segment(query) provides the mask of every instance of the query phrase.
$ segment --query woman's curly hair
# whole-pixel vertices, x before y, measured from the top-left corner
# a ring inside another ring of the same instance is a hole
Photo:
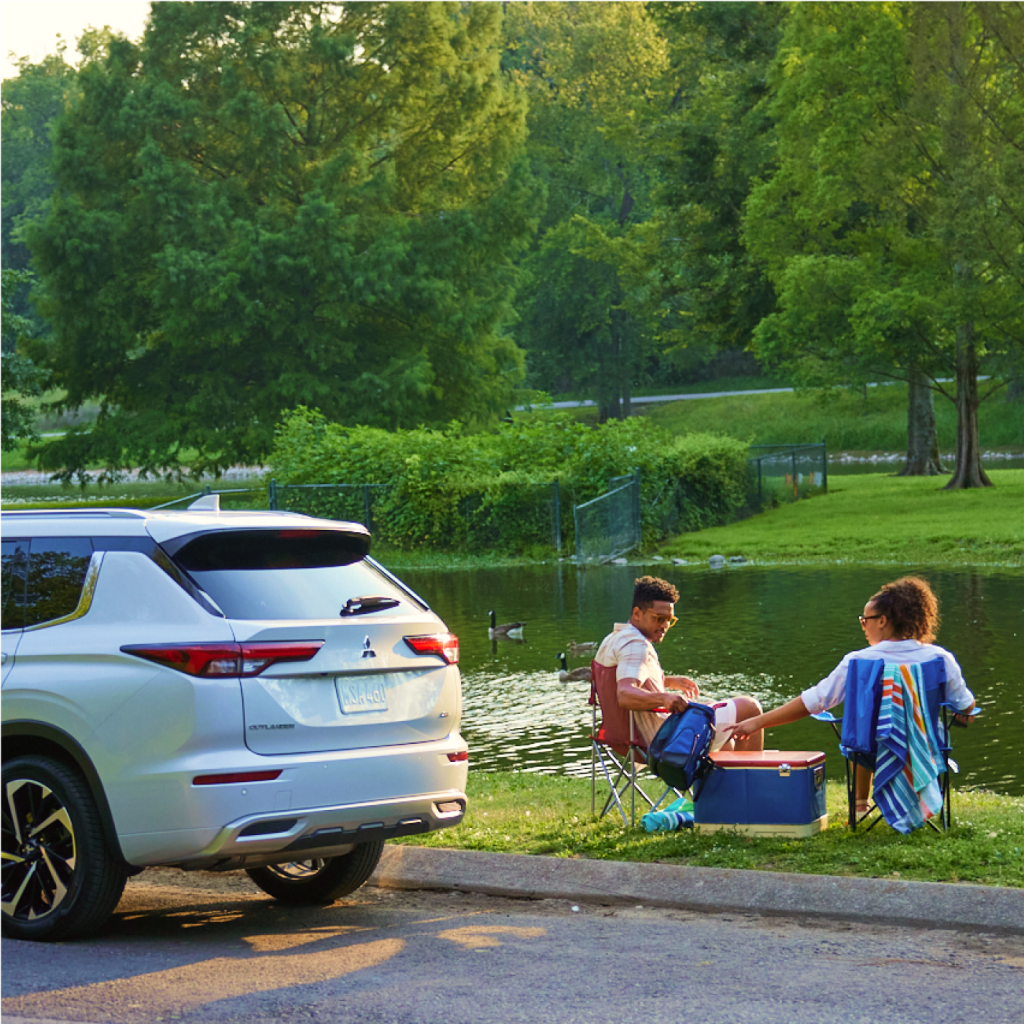
[[[932,643],[937,633],[940,621],[937,598],[924,578],[908,576],[886,584],[870,599],[869,604],[880,614],[886,615],[892,625],[897,639],[911,638],[923,643]]]

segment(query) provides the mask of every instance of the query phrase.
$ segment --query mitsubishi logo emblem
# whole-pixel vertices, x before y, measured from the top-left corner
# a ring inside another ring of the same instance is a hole
[[[362,658],[376,658],[376,652],[372,649],[370,637],[368,635],[364,637]]]

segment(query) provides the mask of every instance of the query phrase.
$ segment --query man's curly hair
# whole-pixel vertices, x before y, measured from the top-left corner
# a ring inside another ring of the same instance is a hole
[[[940,620],[937,599],[926,579],[910,576],[886,584],[868,601],[878,613],[886,615],[891,623],[897,638],[911,638],[923,643],[932,643],[936,636]]]
[[[632,606],[644,610],[648,609],[657,601],[667,601],[673,604],[679,600],[679,592],[675,586],[662,579],[650,576],[644,576],[636,579],[635,583]]]

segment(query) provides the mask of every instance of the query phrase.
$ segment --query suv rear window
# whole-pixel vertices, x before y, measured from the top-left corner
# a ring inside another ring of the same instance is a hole
[[[412,596],[364,560],[369,537],[337,531],[294,530],[248,530],[244,531],[218,531],[191,538],[173,554],[173,560],[214,601],[228,618],[251,620],[273,619],[297,620],[338,618],[346,604],[360,598],[376,597],[393,599],[382,603],[381,611],[401,612],[422,609]]]

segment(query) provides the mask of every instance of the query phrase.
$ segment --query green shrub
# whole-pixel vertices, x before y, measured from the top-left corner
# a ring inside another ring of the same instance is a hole
[[[647,419],[629,419],[590,429],[567,415],[501,425],[495,434],[467,434],[461,424],[453,423],[445,430],[388,431],[328,423],[319,412],[299,407],[280,424],[270,461],[282,506],[326,517],[364,521],[368,501],[376,543],[397,550],[419,549],[521,552],[554,545],[557,506],[562,544],[573,544],[573,507],[607,492],[609,479],[640,471],[643,536],[646,544],[661,540],[669,532],[727,522],[744,502],[746,490],[746,446],[735,440],[707,435],[675,437]],[[350,485],[343,488],[287,489],[296,484]]]

